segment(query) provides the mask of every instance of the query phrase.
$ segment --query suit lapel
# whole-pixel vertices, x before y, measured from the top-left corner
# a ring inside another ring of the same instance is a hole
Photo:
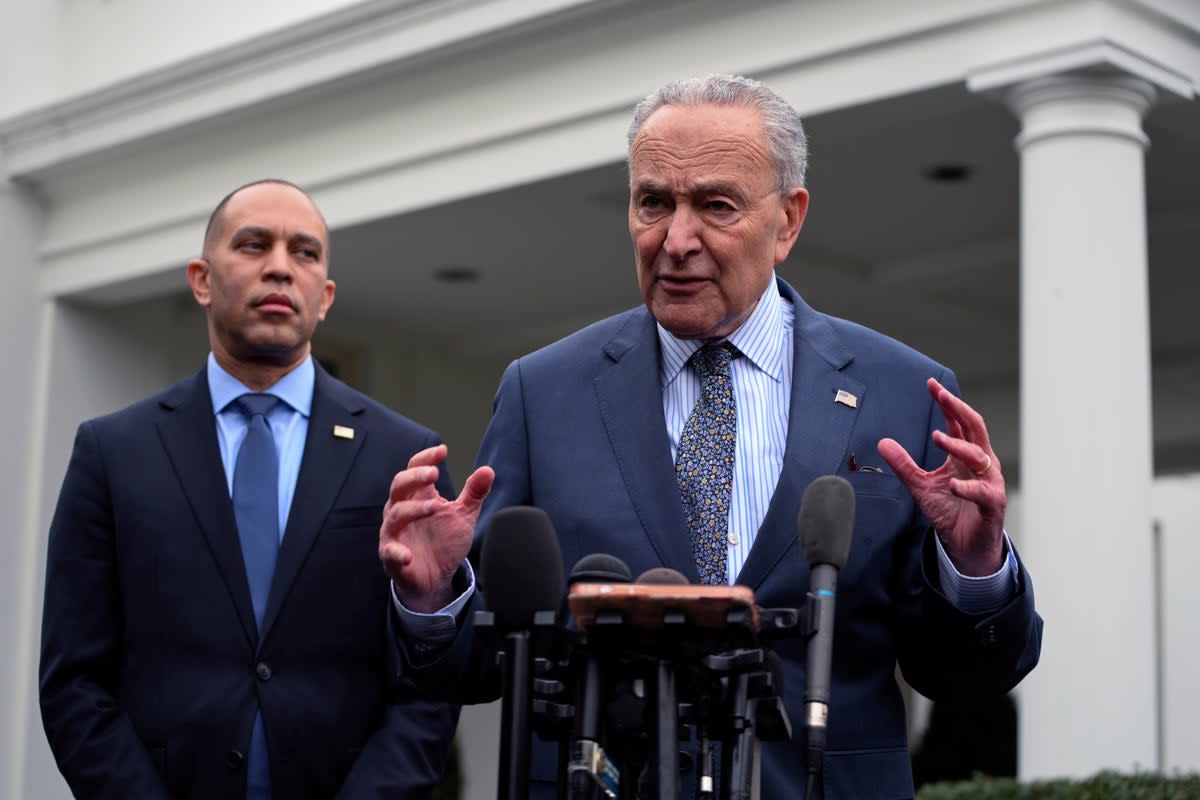
[[[355,394],[332,378],[315,362],[316,378],[312,408],[302,460],[263,620],[263,640],[267,636],[276,617],[342,487],[362,444],[369,432],[362,416],[365,406]],[[335,425],[353,429],[353,439],[334,436]]]
[[[169,389],[160,402],[167,412],[157,423],[160,438],[179,479],[183,491],[232,598],[244,632],[252,645],[257,641],[257,632],[236,524],[217,439],[215,417],[205,371],[199,373]]]
[[[677,569],[693,582],[699,582],[699,577],[692,556],[662,411],[657,331],[653,318],[642,308],[630,314],[624,326],[603,349],[614,364],[595,379],[594,384],[604,424],[631,500],[651,545],[664,565]]]
[[[823,316],[811,309],[786,283],[779,281],[783,295],[791,300],[795,311],[793,369],[787,441],[781,475],[761,528],[737,579],[738,583],[757,588],[797,538],[796,521],[803,492],[812,481],[823,475],[837,473],[841,467],[859,410],[835,401],[838,390],[846,390],[862,401],[865,395],[865,385],[845,373],[844,368],[853,358],[853,354]]]

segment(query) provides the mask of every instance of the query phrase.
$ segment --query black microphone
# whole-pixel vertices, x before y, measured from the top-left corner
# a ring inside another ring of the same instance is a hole
[[[626,564],[619,558],[603,553],[594,553],[584,557],[577,562],[571,571],[567,585],[572,586],[578,583],[630,583],[632,579],[632,573]]]
[[[480,560],[480,584],[497,627],[504,635],[504,691],[502,700],[501,747],[497,797],[501,800],[527,800],[529,792],[530,722],[532,700],[531,635],[535,613],[546,611],[556,613],[561,604],[564,580],[560,545],[549,517],[540,509],[527,506],[513,506],[499,511],[493,516],[484,535]]]
[[[665,567],[656,567],[647,570],[640,574],[635,582],[639,585],[689,585],[688,580],[684,575],[676,570]]]
[[[821,769],[827,734],[828,709],[830,700],[836,576],[847,560],[851,543],[855,511],[854,489],[844,478],[828,475],[817,479],[806,489],[802,498],[797,525],[800,545],[810,569],[811,575],[808,599],[812,637],[808,643],[804,703],[804,722],[807,734],[809,786]]]
[[[601,743],[601,711],[604,670],[600,659],[591,647],[585,647],[582,653],[581,677],[577,686],[574,740],[568,753],[567,778],[569,798],[583,800],[592,796],[593,787],[598,786],[607,797],[615,797],[619,789],[620,773]],[[572,569],[568,581],[569,586],[584,583],[616,584],[632,582],[632,575],[627,565],[619,559],[608,554],[596,553],[581,558]]]

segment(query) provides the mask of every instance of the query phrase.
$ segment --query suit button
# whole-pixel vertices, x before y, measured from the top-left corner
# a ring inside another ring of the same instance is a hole
[[[996,628],[994,624],[988,624],[980,633],[980,643],[982,647],[987,648],[997,646],[999,637]]]
[[[259,679],[265,682],[271,678],[272,672],[269,666],[264,662],[260,662],[256,667],[256,674]]]
[[[226,763],[229,768],[236,771],[242,767],[245,759],[242,753],[235,749],[227,752],[225,759]]]
[[[693,756],[689,753],[685,751],[679,751],[679,769],[680,773],[689,773],[693,767],[694,761]]]

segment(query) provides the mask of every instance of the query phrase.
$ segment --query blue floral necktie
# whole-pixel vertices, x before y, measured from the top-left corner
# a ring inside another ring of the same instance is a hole
[[[736,405],[729,362],[740,353],[729,341],[704,346],[691,357],[690,362],[699,376],[702,390],[700,398],[684,426],[678,447],[676,473],[691,540],[692,552],[703,584],[727,585],[727,540],[736,438]]]

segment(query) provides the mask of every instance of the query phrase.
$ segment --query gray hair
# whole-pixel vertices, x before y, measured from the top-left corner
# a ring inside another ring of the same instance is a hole
[[[807,139],[797,112],[783,99],[763,83],[746,77],[721,74],[712,74],[670,82],[649,95],[636,106],[627,137],[630,153],[635,139],[648,118],[661,107],[668,105],[694,106],[708,104],[726,106],[740,105],[755,108],[760,112],[768,148],[778,176],[778,190],[782,194],[804,186],[807,163]]]

